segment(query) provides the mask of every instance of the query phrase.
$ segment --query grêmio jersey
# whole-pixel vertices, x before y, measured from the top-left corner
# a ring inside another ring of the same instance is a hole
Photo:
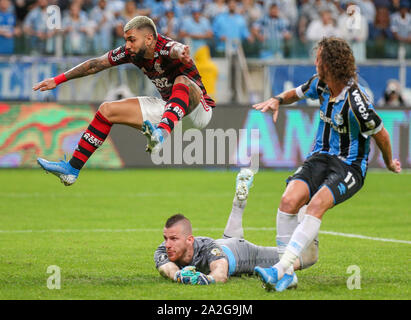
[[[178,59],[171,59],[170,54],[172,47],[178,43],[167,37],[160,34],[158,36],[153,59],[138,58],[130,55],[125,46],[124,45],[112,50],[108,54],[108,59],[111,65],[115,66],[126,63],[132,63],[142,70],[145,75],[149,78],[156,87],[164,101],[169,101],[172,91],[172,87],[177,76],[184,75],[197,84],[202,91],[204,99],[208,106],[215,107],[215,103],[213,99],[209,97],[203,84],[198,70],[192,59],[189,64],[184,64]]]
[[[297,95],[300,99],[307,98],[320,100],[320,119],[313,149],[308,156],[309,157],[317,153],[324,153],[336,156],[347,164],[354,167],[361,172],[363,177],[365,176],[368,164],[368,157],[370,149],[370,136],[380,131],[383,126],[382,120],[375,111],[366,94],[364,89],[352,80],[335,99],[330,99],[330,91],[326,84],[315,75],[312,78],[302,85],[296,88]]]

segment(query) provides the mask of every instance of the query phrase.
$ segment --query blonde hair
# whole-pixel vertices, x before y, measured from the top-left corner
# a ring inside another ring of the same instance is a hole
[[[146,16],[136,16],[130,20],[124,27],[124,32],[126,32],[130,30],[131,29],[136,29],[140,30],[144,28],[147,28],[151,30],[156,39],[157,39],[157,30],[155,24],[152,19]]]

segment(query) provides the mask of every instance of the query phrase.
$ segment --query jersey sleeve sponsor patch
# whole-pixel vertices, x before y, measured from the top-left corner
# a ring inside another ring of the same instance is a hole
[[[118,65],[130,62],[130,57],[125,48],[125,45],[124,45],[117,48],[110,51],[109,50],[108,57],[109,61],[111,65]]]
[[[172,40],[168,38],[164,38],[167,40],[168,40],[164,45],[159,51],[159,55],[165,57],[170,57],[171,52],[174,46],[178,45],[182,45],[182,44],[176,41]]]
[[[373,106],[368,100],[361,90],[356,84],[349,91],[349,100],[351,109],[355,116],[359,124],[360,128],[361,134],[366,138],[371,135],[375,134],[381,130],[383,125],[381,119],[375,111]]]

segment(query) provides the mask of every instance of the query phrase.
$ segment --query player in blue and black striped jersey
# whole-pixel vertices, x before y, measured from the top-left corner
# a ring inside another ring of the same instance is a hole
[[[257,110],[273,112],[273,121],[277,120],[279,104],[290,104],[304,98],[320,99],[320,119],[314,147],[303,164],[287,182],[287,187],[282,197],[277,214],[277,246],[281,257],[280,262],[270,268],[256,267],[256,272],[264,283],[279,291],[285,290],[293,278],[292,265],[305,246],[312,241],[318,233],[323,215],[327,210],[351,197],[361,189],[366,175],[371,136],[373,137],[382,153],[387,168],[398,174],[401,170],[400,162],[392,157],[390,137],[364,90],[357,82],[355,59],[347,42],[341,39],[332,37],[321,40],[317,46],[315,66],[318,73],[302,85],[294,89],[286,91],[275,97],[253,106]],[[298,225],[296,214],[304,204],[308,204],[306,214],[301,224]]]

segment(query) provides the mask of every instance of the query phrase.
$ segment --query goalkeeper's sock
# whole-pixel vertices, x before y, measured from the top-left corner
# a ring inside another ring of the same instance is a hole
[[[98,147],[102,145],[109,133],[113,124],[105,118],[98,110],[97,113],[80,139],[71,159],[69,162],[72,167],[80,170],[88,160]]]
[[[246,200],[242,201],[237,200],[235,196],[233,202],[232,210],[229,217],[224,231],[223,238],[244,238],[244,233],[242,223],[242,218],[244,209],[247,201]]]
[[[280,258],[284,253],[288,244],[293,233],[299,224],[298,219],[298,214],[290,214],[282,211],[278,209],[277,214],[276,222],[277,234],[276,238],[277,248]]]
[[[285,252],[281,258],[280,262],[276,266],[279,268],[281,268],[283,273],[288,272],[293,265],[296,259],[300,256],[302,252],[314,239],[318,233],[321,225],[321,220],[311,215],[306,214],[303,219],[294,232],[287,247]]]
[[[158,128],[164,129],[167,133],[171,133],[176,123],[182,119],[188,112],[189,98],[189,87],[182,83],[178,83],[173,86],[172,91],[170,98],[167,102],[165,107],[165,111],[159,124]]]

